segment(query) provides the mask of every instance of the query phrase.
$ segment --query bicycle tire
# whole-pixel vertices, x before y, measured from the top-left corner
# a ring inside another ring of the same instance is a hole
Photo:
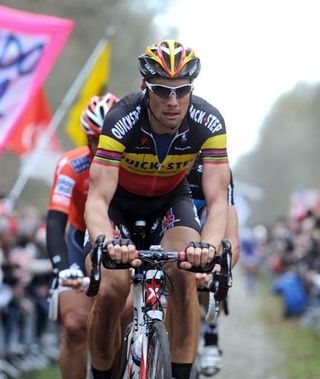
[[[147,360],[146,363],[146,379],[167,379],[172,377],[171,362],[171,356],[167,330],[163,322],[158,320],[155,320],[151,328],[148,338]]]
[[[190,379],[200,379],[200,373],[199,375],[200,370],[199,367],[199,363],[198,352],[197,354],[197,358],[196,356],[194,363],[193,361],[192,369],[190,375]]]
[[[132,323],[128,324],[125,331],[121,349],[121,357],[120,362],[119,379],[123,379],[125,376],[128,360],[128,353],[127,355],[128,350],[128,346],[130,342],[129,339],[129,335],[131,331],[132,327]]]

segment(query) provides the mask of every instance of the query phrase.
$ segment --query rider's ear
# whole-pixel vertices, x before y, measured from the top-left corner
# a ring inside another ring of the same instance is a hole
[[[142,91],[146,90],[146,86],[145,79],[143,79],[141,83],[141,87],[140,87]]]

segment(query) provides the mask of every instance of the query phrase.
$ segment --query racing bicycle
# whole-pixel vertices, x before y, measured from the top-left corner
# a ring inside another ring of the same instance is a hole
[[[119,379],[167,379],[172,377],[171,368],[171,358],[168,334],[165,324],[166,297],[170,295],[170,280],[163,265],[170,262],[181,262],[186,260],[186,252],[167,251],[157,244],[146,250],[136,250],[136,257],[142,261],[142,265],[132,269],[133,301],[133,318],[126,328],[124,333],[119,372]],[[94,296],[98,293],[101,279],[101,264],[110,269],[124,269],[132,266],[115,263],[109,256],[104,245],[105,236],[101,235],[97,239],[91,254],[92,267],[89,286],[86,292],[88,296]],[[218,301],[225,298],[229,288],[223,272],[219,273],[211,283],[210,290],[216,294]],[[145,238],[145,221],[141,220],[135,223],[134,236],[134,242],[138,248],[142,248]],[[224,252],[222,256],[216,256],[211,264],[201,270],[205,272],[211,272],[216,263],[223,267]]]

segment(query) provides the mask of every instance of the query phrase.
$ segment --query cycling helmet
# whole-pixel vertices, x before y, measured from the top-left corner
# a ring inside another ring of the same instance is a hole
[[[103,125],[104,119],[106,115],[110,109],[115,103],[119,101],[119,100],[116,96],[109,92],[103,96],[99,97],[100,96],[93,96],[90,100],[86,108],[82,113],[81,118],[81,122],[82,128],[87,136],[99,136]]]
[[[200,69],[200,59],[196,57],[195,52],[191,48],[185,47],[179,42],[174,40],[163,40],[156,44],[147,47],[144,53],[138,58],[139,62],[139,69],[144,79],[148,79],[154,77],[162,77],[171,79],[180,78],[189,78],[194,79],[198,76]]]

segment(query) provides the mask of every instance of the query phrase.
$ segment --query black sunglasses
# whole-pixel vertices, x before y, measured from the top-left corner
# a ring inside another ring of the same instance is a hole
[[[181,99],[182,98],[191,92],[194,88],[192,83],[173,87],[157,84],[153,84],[146,82],[145,82],[148,89],[152,92],[159,97],[163,99],[168,99],[171,95],[175,95],[177,99]]]

